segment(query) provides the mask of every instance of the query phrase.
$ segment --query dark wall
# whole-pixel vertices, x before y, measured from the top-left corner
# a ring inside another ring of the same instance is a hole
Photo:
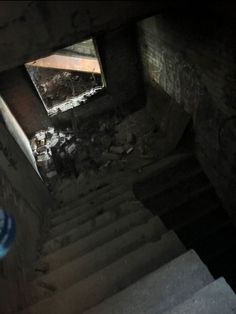
[[[113,110],[117,110],[122,113],[126,113],[131,111],[136,110],[144,104],[144,89],[139,52],[135,27],[132,24],[131,26],[114,31],[97,35],[95,38],[97,48],[106,83],[106,87],[102,94],[92,98],[85,104],[78,107],[74,108],[74,115],[79,119],[87,118],[88,116],[101,113],[105,111]],[[54,123],[58,124],[71,118],[71,112],[69,111],[59,114],[51,119],[55,122]]]
[[[159,85],[179,104],[192,116],[196,140],[196,149],[200,160],[210,178],[228,209],[232,212],[236,209],[236,199],[235,195],[236,187],[235,175],[236,163],[235,153],[236,117],[235,51],[233,25],[233,19],[228,16],[215,14],[211,12],[194,10],[185,12],[176,10],[175,12],[170,12],[144,20],[139,25],[139,40],[146,82]]]
[[[17,305],[22,303],[25,300],[22,298],[23,288],[23,284],[25,280],[25,276],[35,260],[37,251],[39,236],[39,232],[42,232],[40,220],[36,210],[33,206],[29,204],[25,198],[18,192],[16,190],[13,185],[1,170],[0,173],[0,206],[13,216],[16,222],[16,240],[7,256],[2,260],[0,262],[0,288],[1,294],[0,313],[16,313]]]
[[[0,73],[0,93],[7,104],[7,105],[21,126],[28,137],[30,137],[37,131],[41,129],[47,128],[51,123],[46,110],[40,99],[34,86],[24,66],[23,66]]]
[[[0,288],[1,294],[0,313],[10,313],[10,308],[15,314],[17,304],[20,300],[24,282],[28,271],[32,270],[32,264],[36,259],[40,238],[42,242],[43,230],[47,216],[54,204],[50,195],[42,181],[31,164],[5,126],[3,121],[0,121],[0,132],[1,136],[0,141],[0,207],[4,209],[13,216],[16,222],[16,240],[7,257],[0,261]]]
[[[129,28],[125,28],[96,37],[97,39],[98,48],[107,84],[107,92],[112,98],[113,103],[117,106],[120,106],[128,110],[138,109],[144,99],[143,98],[143,85],[140,60],[138,52],[138,46],[135,26],[130,26]]]
[[[99,55],[105,78],[106,83],[106,87],[101,95],[97,95],[90,99],[87,103],[73,109],[74,115],[77,119],[83,119],[96,114],[111,110],[117,110],[122,113],[127,113],[142,106],[144,102],[144,92],[142,75],[141,75],[136,33],[133,25],[126,28],[122,28],[118,30],[107,33],[102,33],[95,38]],[[60,127],[62,125],[71,124],[71,111],[64,112],[57,115],[49,117],[43,104],[24,66],[0,73],[0,93],[15,117],[29,138],[37,131],[52,125]]]
[[[111,31],[130,21],[135,21],[140,18],[143,18],[152,14],[164,6],[166,7],[173,5],[173,1],[168,0],[162,1],[157,1],[60,1],[23,1],[13,2],[2,1],[0,5],[0,71],[15,67],[23,64],[30,60],[45,56],[56,50],[83,40],[102,31]]]

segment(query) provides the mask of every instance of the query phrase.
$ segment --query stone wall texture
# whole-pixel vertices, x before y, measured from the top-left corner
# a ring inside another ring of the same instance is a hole
[[[160,85],[166,93],[185,109],[192,116],[195,133],[196,149],[200,160],[206,172],[215,186],[226,207],[233,213],[236,207],[235,193],[236,189],[235,173],[236,165],[235,145],[236,133],[236,115],[235,106],[236,102],[235,65],[235,49],[232,19],[215,14],[213,18],[208,11],[204,14],[197,12],[187,15],[180,11],[176,11],[146,19],[138,24],[139,41],[145,79],[148,84]]]

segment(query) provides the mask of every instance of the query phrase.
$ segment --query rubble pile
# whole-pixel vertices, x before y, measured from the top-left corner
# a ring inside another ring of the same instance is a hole
[[[36,133],[30,142],[32,150],[36,159],[37,164],[42,177],[51,178],[57,175],[60,171],[57,164],[59,160],[63,161],[68,155],[72,156],[75,151],[76,145],[74,142],[74,136],[73,131],[69,128],[63,131],[57,131],[52,127],[50,127],[46,130],[42,130]]]
[[[77,128],[76,136],[71,129],[57,130],[53,128],[49,128],[45,131],[38,132],[31,141],[31,146],[41,173],[43,177],[50,179],[57,175],[60,177],[68,177],[72,175],[82,178],[90,176],[105,169],[106,171],[112,169],[124,170],[126,166],[129,167],[129,163],[132,163],[141,158],[149,158],[151,159],[156,157],[153,151],[154,143],[156,139],[155,126],[146,119],[143,111],[139,111],[123,120],[114,114],[108,114],[82,121]]]
[[[62,107],[61,111],[64,111],[66,106],[69,106],[68,110],[74,106],[78,105],[77,103],[85,102],[91,96],[96,93],[103,88],[103,84],[102,80],[101,75],[96,74],[92,73],[87,73],[54,69],[31,67],[33,66],[27,66],[27,69],[30,75],[42,98],[48,109],[54,109],[53,112],[57,112],[56,111],[55,107],[58,108]]]

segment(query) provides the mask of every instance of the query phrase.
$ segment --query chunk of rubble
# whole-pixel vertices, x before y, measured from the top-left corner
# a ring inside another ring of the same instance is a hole
[[[111,146],[110,148],[110,152],[118,154],[122,154],[126,151],[125,150],[123,146]]]
[[[113,153],[109,152],[103,152],[102,157],[104,158],[102,159],[109,160],[119,160],[119,158],[120,158],[118,154]]]
[[[136,140],[136,138],[134,134],[130,132],[128,132],[126,138],[128,144],[135,144]]]
[[[127,155],[133,152],[134,151],[134,147],[130,147],[130,148],[126,150],[126,153]]]

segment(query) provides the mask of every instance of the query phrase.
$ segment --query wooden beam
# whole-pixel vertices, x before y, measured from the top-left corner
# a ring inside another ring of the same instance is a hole
[[[50,55],[50,56],[43,58],[27,63],[27,65],[32,66],[39,67],[56,69],[72,71],[85,72],[100,74],[101,74],[101,71],[99,63],[97,59],[92,57],[79,56],[77,57],[64,55],[54,54]]]

